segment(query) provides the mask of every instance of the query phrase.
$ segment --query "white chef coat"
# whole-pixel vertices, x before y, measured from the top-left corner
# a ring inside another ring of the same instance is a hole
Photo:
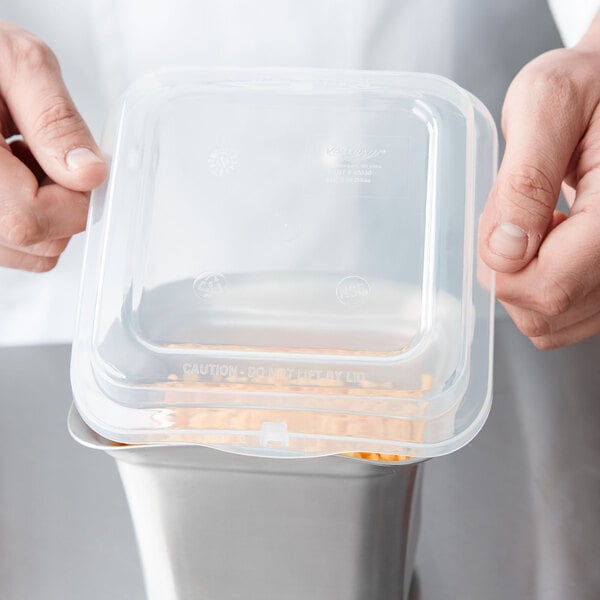
[[[547,23],[547,7],[539,0],[524,3],[519,0],[307,0],[222,0],[210,2],[194,0],[127,0],[53,0],[0,0],[2,17],[30,31],[52,46],[61,63],[65,80],[84,117],[97,138],[109,105],[133,79],[145,72],[167,65],[273,66],[409,70],[431,72],[450,77],[480,96],[496,116],[509,78],[531,55],[526,55],[506,73],[501,60],[518,41],[512,38],[524,18],[537,25],[526,32],[525,48]],[[83,249],[83,235],[75,236],[52,273],[34,274],[0,268],[0,346],[70,341],[74,324]],[[571,46],[583,35],[600,4],[600,0],[548,0],[565,42]]]

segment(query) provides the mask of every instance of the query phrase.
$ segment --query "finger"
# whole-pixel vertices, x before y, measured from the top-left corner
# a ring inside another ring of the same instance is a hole
[[[477,278],[482,287],[489,292],[492,288],[492,282],[495,282],[495,271],[492,271],[483,260],[479,254],[477,257]],[[557,227],[569,217],[559,210],[555,210],[552,216],[552,223],[550,224],[549,231]],[[504,293],[504,297],[506,297],[506,286],[501,284],[506,281],[511,281],[507,278],[500,274],[501,286],[500,294]]]
[[[555,72],[547,67],[536,69],[524,70],[509,89],[503,111],[503,124],[506,141],[506,151],[481,220],[479,251],[486,264],[496,271],[511,273],[520,270],[534,258],[551,223],[562,181],[571,157],[585,129],[588,116],[583,101],[570,83],[569,74]]]
[[[55,267],[58,261],[58,257],[48,257],[35,255],[2,246],[0,246],[0,266],[16,269],[34,272],[45,272],[50,270]]]
[[[600,190],[600,170],[592,170],[584,179],[577,191],[577,196],[569,217],[549,232],[540,249],[537,257],[522,271],[512,274],[498,273],[496,279],[496,294],[499,299],[532,310],[548,317],[555,317],[565,313],[580,300],[592,292],[600,283],[600,204],[597,200],[596,190]]]
[[[59,257],[65,250],[71,238],[60,239],[41,242],[24,247],[15,247],[6,245],[6,243],[2,244],[5,247],[9,248],[37,256],[44,257]]]
[[[56,183],[39,187],[33,173],[17,158],[8,150],[0,147],[0,173],[8,174],[0,179],[0,242],[12,248],[22,249],[40,242],[67,238],[84,229],[87,217],[88,199],[86,194],[66,189]]]
[[[37,194],[32,203],[32,207],[36,214],[38,226],[38,234],[33,243],[45,240],[57,240],[77,234],[85,229],[89,204],[89,198],[85,193],[68,190],[57,184],[48,184],[40,187]]]
[[[493,284],[495,283],[495,273],[482,259],[480,254],[477,255],[477,278],[479,283],[486,291],[491,292]],[[553,214],[552,221],[548,230],[552,230],[567,219],[567,215],[559,211],[555,210]]]
[[[520,331],[528,337],[537,337],[552,334],[583,321],[600,312],[600,286],[577,302],[565,312],[554,317],[549,317],[538,312],[505,302],[501,302],[505,309]]]
[[[76,108],[63,82],[57,60],[49,48],[31,35],[2,21],[0,25],[0,52],[3,57],[0,67],[0,85],[6,105],[17,128],[29,145],[33,154],[46,173],[56,182],[67,188],[80,191],[89,191],[99,185],[106,177],[106,164],[89,130]]]
[[[600,313],[589,318],[574,325],[553,333],[547,335],[530,338],[532,342],[538,349],[545,350],[554,349],[574,344],[592,337],[600,332]]]

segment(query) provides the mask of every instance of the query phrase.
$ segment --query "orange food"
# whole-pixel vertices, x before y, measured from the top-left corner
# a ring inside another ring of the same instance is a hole
[[[370,452],[351,452],[349,453],[344,453],[343,456],[347,456],[367,460],[383,462],[398,462],[410,460],[414,457],[389,454],[376,453]]]

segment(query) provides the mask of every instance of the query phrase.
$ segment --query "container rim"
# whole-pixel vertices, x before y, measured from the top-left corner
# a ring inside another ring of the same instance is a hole
[[[321,458],[335,458],[373,465],[389,467],[396,467],[421,463],[427,461],[431,457],[414,457],[410,459],[399,461],[378,461],[340,454],[308,455],[275,455],[268,452],[252,454],[241,453],[220,447],[182,442],[144,443],[116,445],[110,440],[96,433],[82,418],[75,404],[71,403],[67,418],[67,428],[72,439],[83,446],[93,450],[101,450],[107,452],[120,454],[136,450],[158,448],[180,448],[184,447],[205,448],[229,454],[251,458],[289,460],[305,460]]]

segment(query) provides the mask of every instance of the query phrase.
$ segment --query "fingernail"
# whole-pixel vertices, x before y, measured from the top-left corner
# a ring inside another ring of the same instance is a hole
[[[88,148],[84,147],[80,147],[70,150],[66,155],[65,159],[67,167],[71,172],[94,164],[104,163],[103,159],[98,156]]]
[[[497,226],[492,233],[489,240],[489,246],[492,252],[509,259],[520,259],[524,257],[527,247],[528,237],[525,231],[519,227],[510,223],[504,223]]]

